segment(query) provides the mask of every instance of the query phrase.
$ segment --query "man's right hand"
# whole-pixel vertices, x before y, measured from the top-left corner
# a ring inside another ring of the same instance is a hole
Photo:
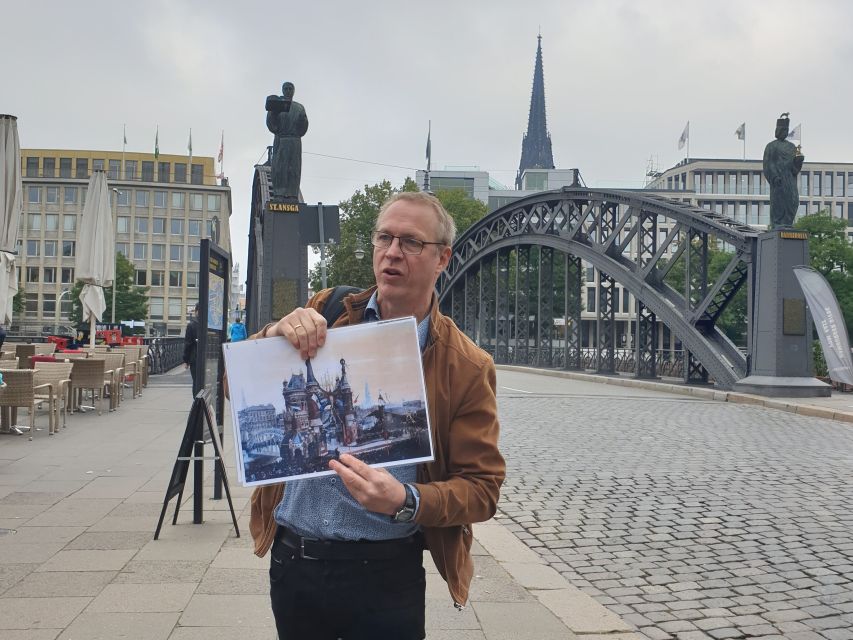
[[[303,360],[315,357],[318,349],[324,345],[327,333],[327,324],[325,318],[315,310],[310,308],[297,308],[269,328],[266,333],[266,337],[277,336],[282,336],[288,339],[293,346],[300,351],[300,355]]]

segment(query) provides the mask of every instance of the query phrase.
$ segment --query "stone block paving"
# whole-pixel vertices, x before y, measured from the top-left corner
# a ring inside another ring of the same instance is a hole
[[[509,466],[498,519],[566,578],[652,640],[754,638],[800,640],[853,640],[853,428],[846,424],[767,409],[691,399],[636,397],[544,395],[501,395],[502,444]]]

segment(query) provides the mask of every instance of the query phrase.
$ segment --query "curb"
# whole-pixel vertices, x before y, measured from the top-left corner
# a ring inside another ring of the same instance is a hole
[[[815,417],[853,424],[853,412],[845,412],[818,406],[793,402],[787,399],[769,398],[757,395],[654,381],[569,371],[543,369],[513,365],[495,364],[496,368],[501,370],[530,373],[617,386],[637,388],[690,396],[707,400],[753,405],[811,417]]]

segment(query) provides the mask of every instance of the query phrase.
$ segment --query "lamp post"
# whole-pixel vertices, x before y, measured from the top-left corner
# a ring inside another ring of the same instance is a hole
[[[111,320],[111,324],[115,324],[116,291],[117,269],[117,252],[113,245],[114,261],[114,278],[112,286]],[[114,204],[112,213],[114,236],[116,232],[116,221],[117,199],[119,191],[116,187],[111,189],[114,194],[113,200]]]

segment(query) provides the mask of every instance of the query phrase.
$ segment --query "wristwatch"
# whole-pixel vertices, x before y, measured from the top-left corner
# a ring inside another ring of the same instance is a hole
[[[395,523],[406,523],[411,521],[415,515],[416,505],[416,499],[412,487],[408,484],[404,484],[405,492],[405,501],[401,508],[391,517],[391,521]]]

